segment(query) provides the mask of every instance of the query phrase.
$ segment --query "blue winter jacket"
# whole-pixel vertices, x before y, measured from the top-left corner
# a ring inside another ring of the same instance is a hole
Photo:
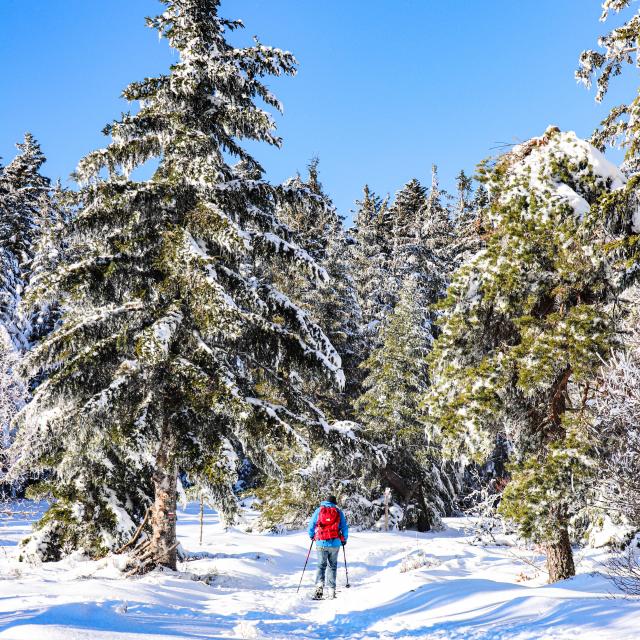
[[[312,541],[315,537],[315,531],[321,507],[318,507],[313,514],[309,523],[308,533]],[[348,537],[348,525],[343,512],[338,507],[338,511],[340,516],[340,524],[339,526],[340,532],[346,541]],[[341,547],[341,541],[338,537],[334,539],[324,540],[317,540],[315,544],[319,547]],[[321,502],[321,506],[332,507],[337,507],[337,505],[328,501]]]

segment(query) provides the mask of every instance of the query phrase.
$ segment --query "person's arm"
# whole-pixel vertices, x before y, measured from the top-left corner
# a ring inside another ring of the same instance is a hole
[[[308,534],[311,539],[315,539],[315,531],[319,514],[319,507],[314,512],[309,523],[308,530]]]
[[[340,530],[343,540],[343,544],[345,544],[348,538],[349,530],[347,521],[345,516],[342,510],[340,510]]]

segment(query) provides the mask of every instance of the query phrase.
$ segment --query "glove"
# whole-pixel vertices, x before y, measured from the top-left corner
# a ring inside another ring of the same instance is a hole
[[[343,547],[346,546],[347,542],[346,540],[341,540],[341,544]]]

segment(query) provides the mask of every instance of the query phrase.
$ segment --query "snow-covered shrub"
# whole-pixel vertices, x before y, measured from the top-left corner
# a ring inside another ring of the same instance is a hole
[[[639,314],[633,313],[626,324],[625,348],[614,352],[602,369],[597,389],[590,406],[594,414],[593,436],[599,444],[599,451],[602,461],[599,475],[600,481],[598,503],[619,520],[621,515],[630,524],[640,530],[640,329],[637,325]]]
[[[640,536],[638,534],[624,550],[614,555],[607,564],[606,569],[606,574],[614,583],[620,589],[626,594],[636,596],[640,596]]]
[[[402,559],[399,569],[400,573],[404,573],[425,567],[429,568],[439,566],[441,563],[436,557],[428,555],[421,548],[416,550],[412,551]]]
[[[462,513],[470,518],[470,534],[474,535],[474,543],[481,544],[493,544],[497,535],[513,531],[513,527],[498,513],[498,507],[502,497],[502,493],[509,481],[507,466],[509,458],[509,443],[504,434],[500,432],[496,438],[494,448],[488,459],[482,464],[470,462],[464,469],[461,494],[457,502],[457,506]]]
[[[509,480],[503,467],[498,475],[494,476],[492,472],[493,464],[490,462],[484,465],[470,465],[465,471],[465,493],[460,502],[460,506],[464,514],[470,518],[469,533],[474,536],[473,543],[483,545],[496,543],[496,536],[514,532],[514,527],[502,516],[498,510],[503,491]]]
[[[586,515],[588,519],[585,530],[582,536],[590,547],[595,548],[606,547],[617,550],[624,548],[634,536],[637,528],[630,524],[619,514],[614,512],[610,513],[604,512],[601,504],[599,507],[589,509]]]
[[[91,483],[85,483],[82,477],[78,478],[79,484],[70,486],[42,481],[27,488],[27,497],[37,500],[47,500],[51,502],[49,509],[36,524],[32,533],[22,543],[24,557],[36,556],[43,561],[57,561],[75,550],[81,550],[91,557],[104,556],[108,551],[117,549],[130,539],[137,527],[136,523],[142,520],[147,506],[150,502],[151,490],[148,483],[146,501],[144,497],[144,486],[138,482],[144,475],[131,474],[125,477],[107,477],[108,470],[104,467],[102,476],[99,471]],[[133,480],[137,482],[137,486],[132,485]]]

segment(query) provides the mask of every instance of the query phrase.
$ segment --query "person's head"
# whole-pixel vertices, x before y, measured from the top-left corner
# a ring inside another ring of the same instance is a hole
[[[327,496],[326,500],[331,503],[336,504],[337,504],[337,499],[335,495],[330,494],[330,495]]]

